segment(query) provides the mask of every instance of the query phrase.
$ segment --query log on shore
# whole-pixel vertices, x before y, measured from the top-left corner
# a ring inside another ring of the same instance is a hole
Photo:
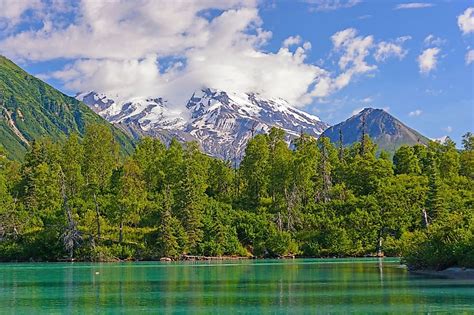
[[[232,256],[206,256],[188,255],[182,255],[179,260],[188,261],[201,261],[220,260],[243,260],[250,259],[250,257]]]

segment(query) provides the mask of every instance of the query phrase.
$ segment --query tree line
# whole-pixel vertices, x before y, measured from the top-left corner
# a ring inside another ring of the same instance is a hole
[[[283,130],[273,128],[266,134],[259,134],[249,141],[239,166],[203,154],[195,142],[181,143],[174,139],[167,147],[157,139],[144,138],[137,144],[135,152],[124,160],[120,158],[118,147],[109,128],[99,125],[90,125],[82,141],[74,133],[64,143],[54,143],[46,139],[33,142],[22,164],[8,160],[0,152],[0,260],[57,260],[66,259],[93,260],[178,258],[182,255],[279,257],[291,255],[310,257],[331,257],[377,255],[403,255],[406,262],[415,268],[443,268],[453,265],[474,266],[474,188],[474,136],[468,132],[463,138],[463,149],[457,149],[455,143],[449,139],[443,143],[431,142],[427,145],[403,146],[391,157],[386,151],[376,155],[377,147],[366,134],[350,147],[330,143],[328,138],[315,139],[303,133],[288,146]]]

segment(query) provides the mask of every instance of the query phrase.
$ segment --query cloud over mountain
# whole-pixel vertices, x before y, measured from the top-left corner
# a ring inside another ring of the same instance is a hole
[[[71,91],[97,90],[120,100],[138,96],[163,96],[174,104],[182,106],[189,95],[183,95],[182,91],[196,90],[205,87],[238,92],[254,92],[266,97],[282,98],[299,107],[310,103],[316,98],[324,98],[349,85],[355,77],[374,71],[377,65],[368,61],[374,57],[376,62],[381,62],[391,57],[402,59],[406,52],[402,46],[403,41],[376,41],[373,35],[359,35],[356,29],[350,28],[337,32],[332,36],[333,54],[338,60],[339,69],[329,70],[306,60],[313,45],[297,34],[287,37],[280,46],[269,50],[268,45],[273,33],[264,28],[256,0],[163,1],[145,0],[126,2],[83,0],[70,6],[61,5],[57,0],[24,0],[20,6],[9,14],[11,26],[21,20],[29,25],[0,37],[0,53],[15,59],[35,62],[59,59],[66,61],[62,69],[42,74],[42,78],[58,79]],[[311,1],[310,5],[328,8],[351,7],[360,1]]]

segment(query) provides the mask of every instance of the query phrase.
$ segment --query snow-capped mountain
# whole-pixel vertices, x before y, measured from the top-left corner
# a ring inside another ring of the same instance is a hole
[[[241,160],[243,152],[248,141],[254,134],[267,132],[273,125],[286,131],[288,143],[302,132],[318,137],[328,126],[317,117],[304,112],[293,107],[283,99],[276,98],[270,99],[264,98],[257,94],[233,93],[209,89],[203,89],[192,94],[186,106],[171,107],[163,98],[135,98],[119,103],[102,94],[91,92],[79,94],[75,97],[82,101],[107,120],[118,125],[130,132],[135,136],[148,135],[159,138],[167,142],[174,136],[183,141],[197,140],[205,153],[228,160]],[[182,107],[181,111],[176,109]]]
[[[152,98],[138,97],[130,99],[125,102],[119,103],[103,94],[93,92],[81,93],[75,97],[86,104],[93,110],[107,120],[114,123],[124,123],[137,122],[143,130],[149,130],[154,128],[158,128],[171,130],[182,129],[186,122],[181,112],[168,107],[165,100],[161,98]]]

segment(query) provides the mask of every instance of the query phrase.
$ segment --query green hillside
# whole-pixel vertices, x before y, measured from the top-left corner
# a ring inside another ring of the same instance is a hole
[[[0,56],[0,142],[6,150],[9,157],[18,160],[22,159],[31,140],[47,137],[55,141],[63,140],[70,134],[75,132],[82,136],[87,125],[96,123],[109,125],[121,147],[122,154],[129,154],[133,149],[131,138],[122,131],[114,127],[92,111],[84,104],[75,99],[64,94],[26,72],[5,57]]]

